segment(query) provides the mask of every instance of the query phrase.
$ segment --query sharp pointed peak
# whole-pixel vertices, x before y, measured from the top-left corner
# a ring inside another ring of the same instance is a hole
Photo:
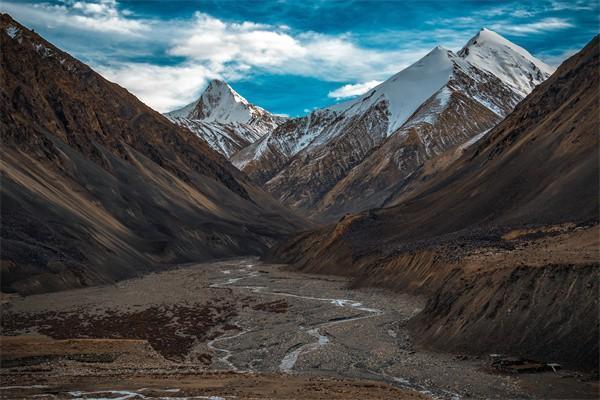
[[[420,61],[427,59],[442,57],[447,57],[453,54],[451,50],[441,45],[437,45],[429,51]]]
[[[555,69],[547,65],[536,58],[525,49],[489,28],[482,27],[476,35],[472,37],[458,53],[459,56],[464,58],[469,56],[471,51],[485,51],[485,49],[505,49],[502,51],[507,51],[516,53],[520,55],[524,58],[531,61],[544,71],[550,73]]]
[[[459,56],[463,57],[469,54],[469,49],[476,48],[505,47],[529,57],[532,57],[526,50],[497,33],[485,27],[483,27],[472,37],[458,53]]]
[[[209,81],[207,87],[212,87],[210,86],[217,87],[230,87],[228,83],[223,80],[215,78]]]
[[[208,83],[204,91],[205,92],[210,90],[221,89],[225,89],[233,92],[233,88],[226,82],[220,79],[216,79],[211,79]]]
[[[437,45],[428,52],[428,53],[412,65],[407,68],[420,65],[434,63],[445,62],[441,60],[452,60],[456,55],[449,49],[441,45]]]
[[[489,43],[500,43],[505,45],[516,46],[516,45],[506,38],[498,33],[486,27],[482,27],[478,32],[469,42],[476,40],[480,42]]]
[[[232,97],[235,102],[244,104],[249,106],[249,102],[229,85],[228,83],[223,80],[215,78],[210,80],[207,85],[203,92],[201,97],[207,95],[216,96],[220,98],[225,97]]]
[[[457,54],[475,66],[493,74],[518,91],[524,96],[555,70],[536,58],[525,49],[505,38],[496,32],[484,27],[474,36],[465,45]]]
[[[436,45],[428,54],[436,53],[437,52],[446,52],[450,51],[450,50],[442,45]]]

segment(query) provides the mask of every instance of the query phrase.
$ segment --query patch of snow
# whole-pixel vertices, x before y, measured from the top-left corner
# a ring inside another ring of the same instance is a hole
[[[268,137],[266,137],[265,140],[262,140],[258,142],[258,145],[256,149],[256,154],[259,156],[265,153],[266,150],[268,146]]]
[[[6,32],[13,40],[20,31],[19,28],[13,25],[11,25],[6,28]]]
[[[17,385],[19,386],[0,386],[0,390],[22,389],[37,389],[46,388],[49,386],[45,385],[37,385],[21,386]]]
[[[243,149],[239,152],[231,160],[232,164],[237,168],[241,170],[247,166],[251,161],[260,159],[267,148],[270,134],[267,134],[260,139],[249,146]]]
[[[200,100],[197,100],[179,109],[174,110],[165,114],[167,117],[174,118],[188,118],[191,113],[195,108]]]
[[[350,119],[343,120],[341,123],[330,123],[338,114],[327,109],[315,111],[309,114],[306,118],[305,128],[301,132],[295,139],[290,148],[289,155],[294,155],[309,147],[313,148],[317,147],[326,142],[332,137],[336,136]]]
[[[326,140],[322,138],[328,135],[330,126],[328,123],[334,118],[336,114],[326,110],[319,110],[297,120],[296,128],[289,132],[279,132],[274,129],[259,140],[244,149],[240,152],[232,159],[232,163],[239,169],[243,168],[253,160],[257,160],[266,155],[270,147],[274,147],[272,151],[291,157],[299,153],[310,146],[318,146],[321,142],[326,143]]]
[[[467,141],[461,145],[459,146],[460,150],[464,150],[466,149],[477,142],[487,134],[490,130],[491,129],[488,129],[474,136]]]
[[[137,398],[146,399],[154,399],[154,396],[150,397],[144,395],[140,392],[151,390],[170,393],[178,393],[182,389],[157,389],[143,388],[136,391],[116,390],[94,391],[90,392],[80,391],[72,391],[67,393],[74,399],[99,400],[116,400],[139,399]],[[174,399],[183,400],[194,399],[217,400],[226,400],[225,398],[218,396],[206,396],[198,395],[200,396],[182,397],[169,397],[161,396],[157,398],[165,400],[176,400]],[[95,395],[102,395],[106,394],[112,397],[92,397]]]
[[[139,398],[146,399],[147,397],[139,393],[133,391],[115,390],[105,390],[103,391],[95,391],[91,392],[77,391],[67,392],[75,399],[103,400],[125,400],[133,398]],[[90,395],[94,395],[97,394],[107,394],[112,396],[110,397],[90,397]],[[114,397],[114,395],[118,395],[118,397]]]
[[[422,114],[408,120],[407,123],[402,126],[403,129],[409,128],[417,125],[421,123],[427,123],[433,125],[437,120],[439,116],[448,105],[452,94],[452,92],[446,85],[437,92],[432,96],[431,106],[429,108],[426,113],[422,113]]]
[[[36,52],[42,56],[43,58],[52,56],[53,52],[53,51],[42,44],[40,43],[34,43],[33,45]]]
[[[472,98],[493,112],[497,115],[501,117],[504,117],[505,115],[504,111],[498,107],[498,106],[487,99],[481,96],[475,95],[473,95]]]

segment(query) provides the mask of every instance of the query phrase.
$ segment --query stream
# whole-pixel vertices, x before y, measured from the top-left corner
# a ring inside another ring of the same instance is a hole
[[[214,288],[244,289],[258,294],[296,298],[310,301],[325,302],[340,307],[358,311],[362,314],[338,318],[334,321],[328,321],[308,327],[298,326],[299,332],[305,332],[316,340],[289,350],[279,362],[279,371],[283,373],[293,373],[296,364],[300,356],[317,350],[332,343],[332,338],[321,331],[325,328],[384,315],[385,311],[375,308],[367,307],[360,302],[348,299],[318,297],[303,295],[282,291],[270,291],[266,286],[238,285],[237,282],[257,277],[259,273],[253,269],[257,264],[249,263],[237,269],[225,269],[220,272],[225,275],[237,275],[220,282],[213,283],[208,286]],[[415,390],[436,399],[460,400],[460,396],[455,393],[440,389],[429,389],[419,384],[413,383],[406,379],[389,375],[384,372],[368,370],[370,374],[398,387]],[[210,349],[219,355],[218,360],[229,369],[238,372],[256,372],[251,369],[241,370],[229,360],[233,355],[232,351],[224,347],[216,346],[220,343],[226,342],[252,332],[236,324],[241,331],[235,335],[220,336],[212,340],[207,344]]]

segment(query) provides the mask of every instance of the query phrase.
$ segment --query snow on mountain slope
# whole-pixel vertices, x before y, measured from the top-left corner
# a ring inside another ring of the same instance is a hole
[[[448,51],[439,46],[416,63],[387,80],[358,98],[322,109],[316,110],[304,117],[295,119],[281,126],[266,137],[241,151],[231,158],[234,165],[248,173],[258,182],[262,183],[274,176],[274,172],[288,160],[301,152],[311,152],[330,142],[336,137],[343,134],[349,126],[357,124],[365,116],[382,107],[386,109],[378,122],[384,125],[383,129],[372,130],[373,126],[365,127],[373,132],[375,142],[381,141],[402,125],[423,102],[448,82],[453,68]]]
[[[310,215],[320,220],[336,220],[346,213],[382,206],[389,200],[415,188],[414,182],[419,180],[423,172],[431,174],[436,170],[444,168],[450,160],[461,154],[458,148],[471,140],[475,142],[487,131],[498,123],[521,99],[519,95],[497,78],[486,72],[477,69],[458,60],[451,78],[447,84],[422,104],[403,126],[372,151],[331,188],[325,194],[310,210]]]
[[[331,122],[338,116],[336,112],[324,109],[315,111],[304,117],[288,120],[251,145],[243,149],[231,157],[231,162],[239,169],[246,171],[253,170],[252,178],[259,183],[263,183],[270,179],[277,170],[284,165],[286,161],[310,145],[329,127]]]
[[[251,104],[234,90],[225,82],[218,80],[212,80],[198,100],[177,110],[164,114],[178,125],[186,127],[203,139],[214,149],[228,158],[241,149],[253,143],[282,123],[286,118],[274,115],[260,107]]]
[[[491,128],[505,116],[539,83],[551,73],[552,69],[533,57],[525,50],[485,28],[471,39],[458,54],[438,46],[423,58],[358,98],[315,111],[304,117],[290,120],[232,157],[232,162],[286,205],[302,210],[316,218],[326,215],[334,219],[342,212],[358,211],[366,207],[379,206],[381,201],[423,164]],[[369,203],[361,201],[370,196]]]
[[[496,33],[484,28],[475,36],[457,54],[482,70],[487,71],[496,76],[512,87],[525,97],[539,84],[549,77],[555,69],[531,55],[528,51],[513,43]]]
[[[358,98],[347,102],[328,107],[328,110],[343,113],[346,117],[361,114],[380,101],[387,101],[389,114],[387,135],[391,134],[407,120],[421,104],[448,82],[453,69],[450,53],[441,46],[437,46],[423,58],[390,78]]]
[[[200,99],[197,100],[179,109],[174,110],[165,114],[167,117],[172,118],[188,118],[192,112],[193,112],[197,105],[200,100]]]

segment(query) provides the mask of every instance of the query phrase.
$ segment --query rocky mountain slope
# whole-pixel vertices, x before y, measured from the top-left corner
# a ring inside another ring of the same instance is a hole
[[[335,220],[345,213],[383,205],[391,194],[400,190],[411,175],[428,161],[457,146],[479,137],[498,123],[535,86],[548,77],[552,69],[522,49],[493,32],[483,29],[457,54],[438,46],[422,59],[356,99],[314,112],[305,117],[288,121],[252,145],[233,156],[232,162],[287,205],[302,210],[316,219]]]
[[[212,80],[198,100],[180,109],[164,114],[170,119],[177,124],[187,128],[204,140],[215,150],[228,158],[238,151],[253,143],[285,121],[284,117],[274,115],[263,109],[250,103],[224,82],[219,80]]]
[[[290,213],[198,138],[143,104],[123,88],[107,81],[91,69],[3,14],[0,21],[0,124],[2,155],[0,166],[2,177],[1,193],[2,291],[38,292],[110,282],[155,269],[165,264],[260,253],[282,236],[304,225],[304,221]]]
[[[353,275],[356,285],[372,285],[426,294],[429,298],[426,308],[411,324],[421,344],[452,351],[483,353],[505,353],[562,362],[581,368],[598,368],[599,262],[599,139],[598,134],[600,97],[599,93],[600,41],[597,36],[579,53],[569,59],[545,82],[540,85],[501,123],[447,166],[434,172],[421,171],[412,193],[396,200],[394,206],[346,216],[336,224],[297,236],[274,250],[269,259],[293,263],[306,271]]]

